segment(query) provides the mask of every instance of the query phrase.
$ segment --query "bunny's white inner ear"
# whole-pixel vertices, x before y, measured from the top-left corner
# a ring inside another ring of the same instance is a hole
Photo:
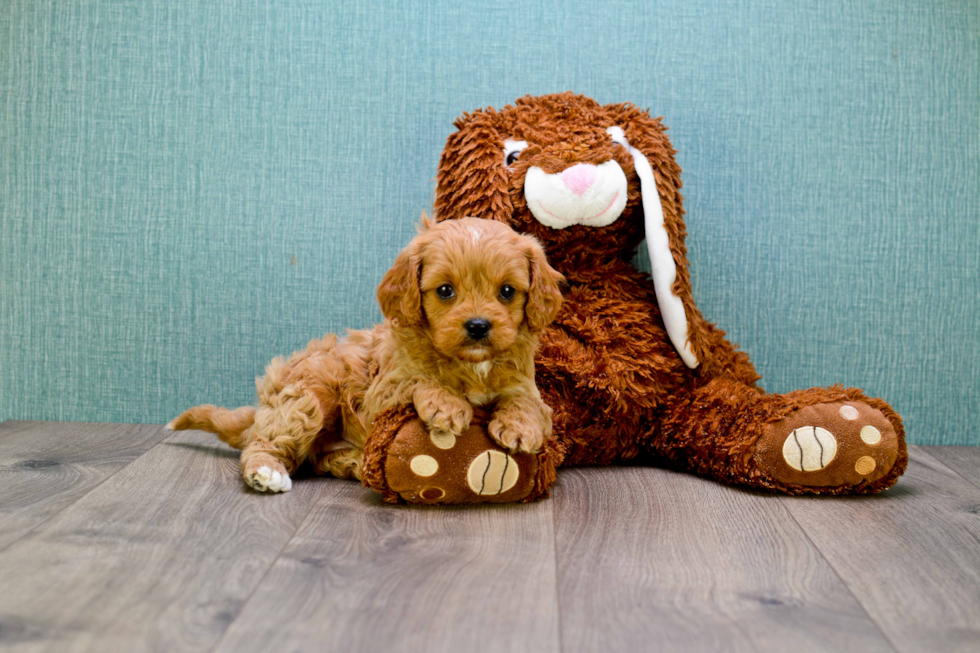
[[[690,345],[687,317],[682,301],[671,290],[676,278],[676,268],[670,246],[669,236],[665,227],[663,210],[658,189],[652,169],[646,157],[637,149],[629,145],[621,127],[611,127],[606,130],[614,141],[623,145],[632,156],[635,170],[640,182],[645,221],[645,235],[657,300],[668,336],[686,365],[692,369],[698,366],[699,362]]]

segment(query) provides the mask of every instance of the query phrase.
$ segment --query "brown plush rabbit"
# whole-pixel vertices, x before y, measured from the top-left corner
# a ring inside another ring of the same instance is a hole
[[[758,377],[749,359],[703,318],[693,300],[685,247],[680,172],[662,122],[631,104],[600,105],[587,97],[564,93],[523,99],[500,110],[490,108],[463,115],[448,140],[439,167],[435,217],[441,221],[471,216],[501,221],[542,241],[552,265],[570,282],[558,320],[545,330],[536,360],[536,383],[554,413],[554,437],[521,473],[536,475],[525,500],[546,494],[559,464],[607,464],[641,455],[726,482],[792,493],[835,494],[878,492],[894,484],[908,464],[901,420],[886,402],[840,386],[766,395],[756,384]],[[417,500],[423,486],[465,488],[472,464],[465,460],[424,481],[396,472],[402,460],[427,443],[410,410],[402,409],[377,422],[369,444],[371,473],[364,481],[390,498]],[[652,276],[636,270],[630,262],[644,237],[652,265]]]

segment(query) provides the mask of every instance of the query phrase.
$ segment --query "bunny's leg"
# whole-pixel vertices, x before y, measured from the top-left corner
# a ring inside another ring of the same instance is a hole
[[[662,413],[645,442],[650,451],[666,459],[672,465],[726,482],[796,494],[873,494],[893,485],[906,468],[907,456],[901,420],[886,402],[865,396],[860,390],[840,387],[807,389],[784,394],[764,394],[729,377],[719,376],[687,394],[675,397]]]

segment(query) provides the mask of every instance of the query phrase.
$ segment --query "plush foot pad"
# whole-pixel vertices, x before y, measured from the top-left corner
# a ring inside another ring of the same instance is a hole
[[[385,466],[385,475],[389,488],[410,503],[452,504],[520,501],[532,493],[538,468],[537,455],[524,453],[509,453],[498,446],[480,426],[472,426],[459,437],[449,442],[440,437],[432,438],[418,419],[407,424],[401,429],[388,450]]]
[[[873,483],[890,472],[898,459],[899,439],[894,426],[881,412],[861,402],[849,401],[818,404],[800,409],[780,421],[768,425],[757,446],[756,455],[760,467],[776,481],[791,486],[818,487],[849,487]]]
[[[292,486],[291,479],[288,473],[283,469],[274,470],[269,466],[260,466],[256,470],[246,473],[244,477],[247,484],[255,490],[261,492],[277,493],[290,491]]]

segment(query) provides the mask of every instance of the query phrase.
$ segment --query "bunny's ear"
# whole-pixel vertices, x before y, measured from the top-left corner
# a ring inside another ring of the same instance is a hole
[[[497,114],[492,108],[465,114],[454,123],[458,130],[450,136],[443,151],[438,170],[435,206],[435,214],[438,221],[468,217],[476,217],[507,222],[514,211],[509,192],[509,179],[504,166],[503,140],[495,126]]]
[[[674,159],[674,151],[659,120],[652,119],[648,113],[627,104],[608,107],[616,117],[617,124],[606,129],[614,141],[623,145],[632,156],[636,174],[640,182],[646,240],[657,300],[668,336],[684,362],[690,368],[696,368],[708,352],[708,326],[694,304],[684,242],[686,232],[682,216],[679,169]]]

